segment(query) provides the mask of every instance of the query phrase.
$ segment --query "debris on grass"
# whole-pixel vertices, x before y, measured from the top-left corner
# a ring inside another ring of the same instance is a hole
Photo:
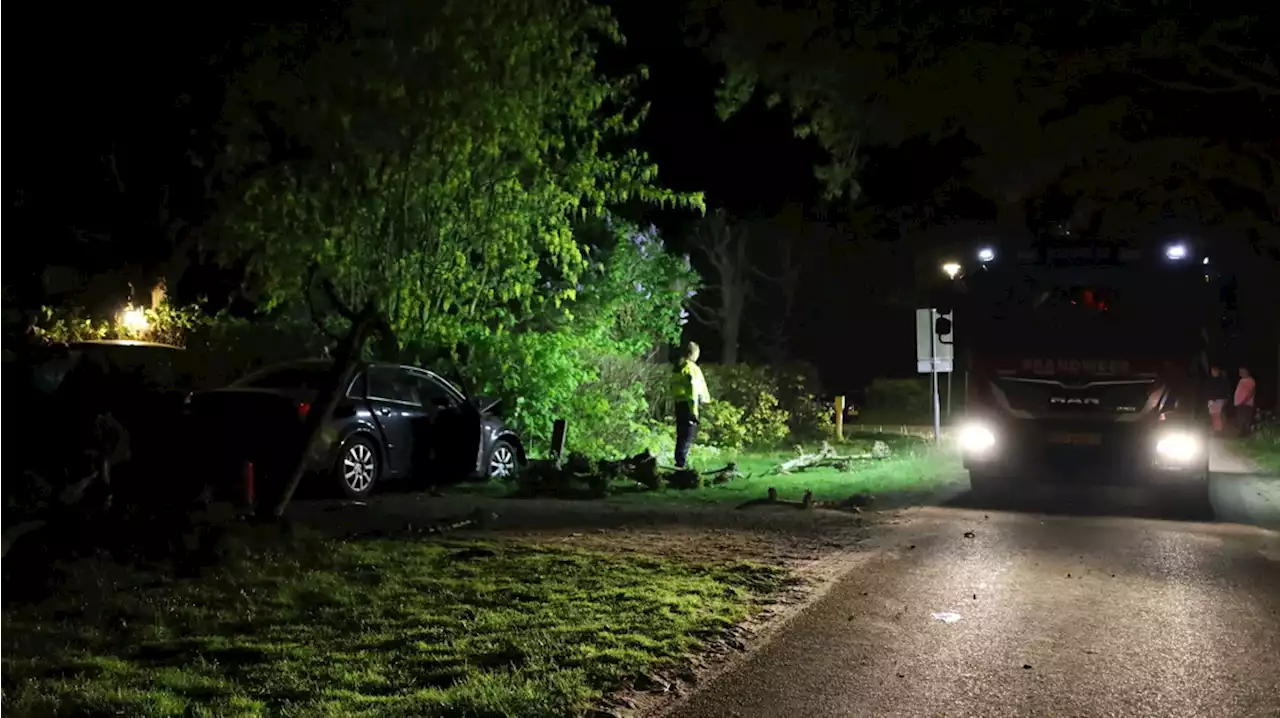
[[[813,468],[834,468],[839,471],[849,471],[857,460],[887,459],[893,454],[886,442],[876,440],[870,451],[855,455],[841,455],[825,440],[817,452],[805,453],[802,447],[796,447],[798,456],[781,463],[773,470],[775,474],[784,475]]]

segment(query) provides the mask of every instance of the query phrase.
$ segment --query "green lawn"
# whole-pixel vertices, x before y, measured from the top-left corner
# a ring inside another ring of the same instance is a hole
[[[1255,434],[1247,438],[1238,440],[1234,442],[1237,449],[1257,462],[1263,470],[1272,475],[1280,476],[1280,425],[1272,424],[1263,427]]]
[[[185,581],[88,560],[74,567],[73,583],[44,604],[5,611],[3,628],[4,716],[500,716],[572,715],[631,677],[680,659],[705,639],[746,616],[776,593],[786,580],[779,569],[746,564],[707,566],[522,545],[432,544],[386,539],[358,541],[305,541],[286,549],[246,549],[204,578]]]
[[[830,501],[846,499],[856,493],[878,494],[931,488],[947,481],[963,472],[958,457],[950,453],[932,450],[929,443],[916,437],[887,434],[854,434],[834,446],[841,455],[854,455],[868,451],[875,441],[884,441],[893,452],[890,458],[856,461],[848,472],[832,468],[815,468],[787,475],[777,475],[772,472],[778,464],[797,455],[796,450],[758,451],[735,455],[709,455],[693,452],[692,465],[700,471],[714,470],[733,460],[745,477],[723,484],[688,490],[665,489],[661,491],[620,494],[619,499],[637,501],[676,501],[706,503],[734,503],[764,497],[770,487],[777,487],[779,498],[800,500],[808,489],[818,501]],[[819,443],[805,445],[807,451],[817,450]]]

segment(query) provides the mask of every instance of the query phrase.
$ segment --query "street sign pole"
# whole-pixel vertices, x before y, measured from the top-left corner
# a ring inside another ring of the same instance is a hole
[[[937,334],[937,322],[942,316],[934,307],[916,309],[917,372],[930,374],[930,398],[935,442],[941,442],[941,386],[939,373],[951,373],[954,369],[954,351],[952,343]],[[948,408],[950,405],[950,377],[948,377]],[[951,332],[947,332],[947,336],[952,336]]]
[[[931,388],[933,423],[935,445],[940,445],[940,416],[939,385],[937,367],[938,360],[937,353],[937,338],[935,330],[929,332],[930,340]],[[936,321],[936,310],[930,308],[930,321]]]

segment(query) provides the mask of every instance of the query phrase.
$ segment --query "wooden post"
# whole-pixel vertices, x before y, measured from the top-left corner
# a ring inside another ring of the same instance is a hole
[[[243,477],[242,485],[244,506],[252,513],[256,508],[255,468],[253,462],[245,462],[243,469]]]
[[[836,437],[838,441],[843,441],[844,435],[843,428],[845,405],[845,396],[840,395],[835,397],[835,427]]]
[[[567,437],[567,423],[565,419],[556,419],[553,424],[553,429],[551,451],[552,460],[559,461],[563,458],[563,453]]]

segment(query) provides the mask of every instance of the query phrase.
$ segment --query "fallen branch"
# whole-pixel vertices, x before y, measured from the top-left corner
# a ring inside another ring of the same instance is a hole
[[[841,455],[826,441],[817,452],[805,454],[799,446],[797,450],[801,455],[781,463],[771,472],[775,475],[784,475],[813,468],[834,468],[840,471],[848,471],[855,461],[888,458],[892,453],[885,442],[875,441],[871,451],[855,455]]]

